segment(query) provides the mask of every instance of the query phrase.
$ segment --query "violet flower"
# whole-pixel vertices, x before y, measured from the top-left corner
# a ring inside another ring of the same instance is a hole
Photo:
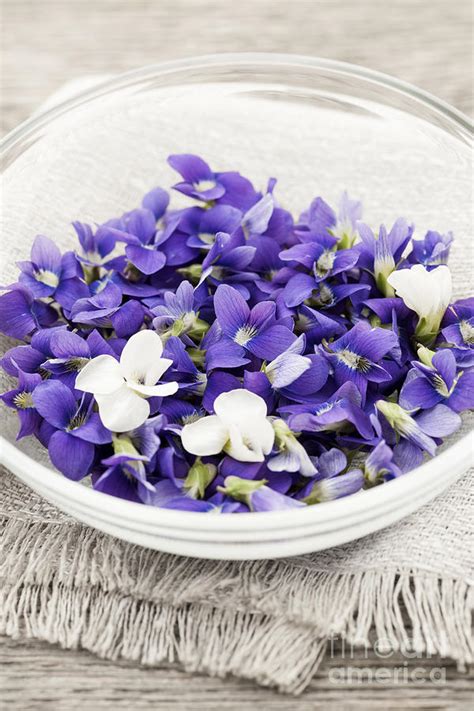
[[[298,308],[296,327],[297,330],[305,334],[307,342],[312,345],[321,343],[323,339],[328,340],[335,336],[342,335],[346,330],[343,319],[339,317],[330,317],[326,314],[318,310],[303,305]]]
[[[437,445],[435,439],[444,437],[456,431],[461,426],[461,417],[443,404],[437,405],[431,409],[422,411],[419,415],[413,416],[398,404],[382,400],[377,400],[376,405],[377,409],[383,416],[388,424],[396,434],[408,440],[422,450],[434,457]]]
[[[325,452],[315,459],[317,470],[316,476],[303,489],[297,497],[309,505],[330,501],[350,495],[360,490],[364,483],[364,477],[362,471],[356,469],[343,473],[347,466],[347,458],[341,450],[334,448]]]
[[[341,431],[352,425],[365,439],[371,439],[373,432],[369,417],[361,407],[361,393],[353,382],[347,381],[338,390],[325,401],[312,404],[307,403],[300,405],[294,405],[284,406],[283,411],[290,414],[288,423],[293,431],[317,432],[332,431]]]
[[[304,507],[304,503],[295,499],[280,493],[266,486],[267,480],[255,480],[243,479],[236,476],[228,476],[224,482],[224,487],[219,487],[219,491],[233,498],[246,504],[251,511],[257,512],[281,510],[292,509]]]
[[[173,363],[168,359],[162,358],[163,347],[160,337],[155,332],[144,330],[135,334],[127,342],[118,361],[111,355],[100,355],[89,361],[81,370],[77,376],[75,386],[79,390],[92,393],[97,401],[100,417],[105,426],[115,432],[123,432],[137,428],[145,422],[150,414],[150,406],[146,398],[155,397],[164,397],[174,394],[178,388],[177,382],[156,383]]]
[[[309,242],[295,245],[279,253],[279,258],[285,262],[294,262],[301,265],[313,272],[314,281],[317,283],[354,267],[358,261],[359,255],[357,251],[348,249],[337,251],[331,247],[327,247],[316,242]]]
[[[358,229],[362,242],[358,248],[360,252],[359,264],[373,271],[377,287],[386,296],[394,296],[393,285],[387,281],[390,274],[394,271],[411,239],[413,232],[413,226],[409,226],[404,219],[399,219],[394,224],[389,233],[382,224],[377,237],[367,225],[359,222]]]
[[[259,396],[244,389],[239,389],[221,394],[214,402],[214,410],[215,414],[201,419],[191,424],[186,424],[181,433],[182,444],[186,451],[199,456],[210,456],[224,451],[237,460],[248,462],[261,462],[272,449],[275,435],[271,424],[267,419],[267,408],[265,402]]]
[[[449,349],[442,349],[435,353],[424,349],[419,349],[419,355],[424,356],[422,362],[416,361],[412,363],[414,367],[409,373],[400,393],[399,402],[405,409],[427,409],[439,403],[443,403],[456,412],[460,412],[474,408],[474,371],[458,371],[455,356]]]
[[[32,294],[27,288],[20,284],[16,284],[10,287],[11,290],[0,296],[0,331],[6,335],[19,339],[23,339],[37,329],[54,324],[57,319],[57,312],[50,306],[39,300],[35,300]]]
[[[313,476],[316,472],[316,468],[310,458],[304,447],[298,440],[298,439],[282,418],[273,420],[273,426],[275,433],[275,446],[277,453],[269,459],[268,464],[269,471],[280,472],[299,472],[304,476]]]
[[[230,283],[236,282],[236,287],[243,281],[254,281],[256,276],[245,271],[254,259],[256,248],[247,244],[242,232],[235,232],[231,235],[221,232],[216,235],[215,241],[202,263],[200,281],[200,285],[209,278],[216,287],[224,281]]]
[[[376,485],[401,475],[403,471],[397,465],[394,460],[394,452],[382,438],[368,455],[364,462],[364,471],[365,481],[371,486]]]
[[[162,269],[166,263],[166,257],[164,253],[158,249],[155,243],[156,227],[156,216],[151,210],[144,208],[140,208],[134,210],[127,215],[124,221],[125,231],[121,232],[117,230],[115,233],[118,238],[126,242],[125,253],[128,260],[142,273],[146,275],[154,274]]]
[[[19,279],[21,284],[28,288],[35,298],[42,298],[53,295],[61,281],[76,276],[77,269],[75,257],[71,251],[62,255],[58,247],[48,238],[39,234],[35,239],[31,251],[31,261],[18,262],[21,272]]]
[[[37,411],[55,431],[49,438],[48,447],[49,455],[53,464],[67,477],[74,480],[83,479],[89,472],[95,457],[95,445],[106,444],[111,441],[111,433],[102,424],[97,413],[93,412],[86,397],[78,402],[69,388],[59,381],[46,381],[36,386],[32,394],[33,403]]]
[[[227,205],[217,205],[209,209],[195,207],[185,211],[179,223],[179,230],[190,236],[187,239],[187,246],[198,249],[210,249],[214,243],[217,234],[221,232],[230,234],[234,232],[240,224],[242,217],[242,212],[234,207]]]
[[[459,364],[466,367],[470,367],[474,365],[474,298],[468,298],[457,301],[448,308],[442,322],[442,336],[450,346]]]
[[[175,185],[174,189],[190,197],[207,202],[218,200],[224,204],[229,204],[241,209],[245,206],[247,209],[258,200],[258,196],[247,179],[234,172],[214,173],[206,162],[198,156],[189,154],[170,155],[167,162],[182,176],[183,181]]]
[[[106,354],[115,357],[116,353],[105,339],[95,330],[85,339],[76,333],[58,327],[51,335],[49,342],[50,357],[41,363],[41,368],[48,373],[55,375],[65,384],[73,389],[77,374],[91,359],[97,356]]]
[[[417,313],[419,320],[414,334],[423,345],[430,345],[437,337],[442,319],[451,299],[452,289],[452,282],[450,270],[447,266],[441,265],[430,271],[421,265],[416,265],[408,269],[404,269],[392,272],[388,278],[388,282],[395,290],[397,295],[402,298],[408,308]]]
[[[94,268],[107,267],[107,259],[114,249],[116,244],[116,239],[109,229],[107,229],[107,222],[104,227],[99,226],[95,232],[90,225],[76,221],[71,224],[75,231],[84,254],[78,255],[78,259],[86,266]]]
[[[214,306],[217,318],[224,334],[235,343],[244,348],[257,357],[269,360],[275,358],[292,344],[296,338],[292,332],[286,327],[278,324],[275,315],[276,305],[272,302],[260,302],[251,309],[237,290],[222,284],[217,290],[214,299]]]
[[[41,420],[33,401],[32,394],[35,389],[42,381],[41,375],[28,373],[19,370],[17,387],[0,395],[0,398],[7,406],[16,410],[20,421],[20,427],[16,439],[18,440],[26,436],[37,433]]]
[[[339,386],[348,381],[355,383],[365,401],[368,382],[381,383],[391,380],[389,372],[379,362],[399,343],[396,335],[391,331],[380,328],[372,328],[365,322],[360,321],[353,328],[337,340],[326,346],[324,352],[333,369],[335,381]]]
[[[117,453],[101,461],[107,468],[102,474],[93,476],[93,486],[95,490],[135,502],[147,502],[150,494],[155,492],[155,488],[147,479],[144,463],[148,457],[131,452],[132,453]]]
[[[327,309],[350,297],[359,293],[370,291],[370,286],[362,284],[343,284],[331,285],[325,281],[317,282],[312,275],[301,273],[297,273],[290,278],[285,287],[283,293],[284,302],[289,307],[299,306],[308,299],[311,299],[311,306],[323,309]]]
[[[410,261],[416,263],[421,264],[429,269],[442,264],[447,264],[449,256],[450,248],[454,238],[451,232],[444,234],[434,231],[428,231],[423,240],[413,240],[412,245],[412,252],[410,256]]]
[[[104,288],[92,297],[82,298],[76,301],[72,309],[70,317],[73,322],[90,326],[114,328],[118,337],[128,337],[138,331],[143,322],[145,313],[144,308],[138,301],[134,300],[123,302],[122,292],[119,286],[109,281]]]
[[[155,306],[152,310],[154,329],[165,339],[170,336],[179,336],[200,337],[210,328],[206,322],[198,318],[199,310],[206,296],[202,291],[194,289],[189,282],[183,281],[175,292],[169,291],[165,292],[163,296],[164,304]]]

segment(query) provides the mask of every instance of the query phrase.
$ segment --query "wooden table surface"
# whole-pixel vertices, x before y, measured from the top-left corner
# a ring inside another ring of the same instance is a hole
[[[317,55],[361,64],[399,77],[436,94],[470,115],[473,110],[472,73],[472,12],[470,0],[240,0],[12,0],[1,2],[2,38],[2,105],[0,130],[5,133],[27,117],[47,96],[73,77],[121,71],[162,60],[223,51],[271,51]],[[380,660],[373,653],[343,660],[338,648],[316,675],[308,691],[296,701],[247,682],[199,677],[170,669],[145,669],[128,664],[103,661],[84,651],[67,651],[36,641],[0,639],[0,708],[27,711],[31,709],[82,709],[98,711],[121,709],[216,711],[252,711],[257,707],[279,711],[324,709],[431,709],[467,708],[473,677],[457,671],[452,663],[438,659],[408,660],[396,654],[383,662],[384,669],[425,667],[425,671],[442,666],[446,671],[446,683],[389,681],[369,683],[356,677],[344,683],[334,682],[334,669],[349,663],[353,668],[368,670],[380,669]]]

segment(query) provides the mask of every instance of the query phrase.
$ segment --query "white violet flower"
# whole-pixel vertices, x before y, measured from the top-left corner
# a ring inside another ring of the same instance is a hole
[[[451,299],[452,291],[452,281],[450,269],[445,265],[441,265],[430,271],[421,265],[416,265],[408,269],[403,269],[392,272],[386,281],[395,289],[397,295],[402,298],[407,307],[416,312],[419,317],[416,334],[420,340],[429,342],[437,335],[442,319]]]
[[[267,407],[265,401],[259,396],[245,389],[237,389],[229,392],[221,393],[214,402],[214,415],[207,416],[184,426],[181,433],[182,443],[185,450],[199,456],[208,456],[217,454],[224,451],[236,460],[247,462],[257,462],[264,461],[265,455],[269,454],[273,445],[275,434],[271,423],[267,418]]]
[[[177,382],[156,384],[172,363],[170,359],[162,358],[163,344],[158,334],[150,330],[143,330],[133,335],[126,344],[118,362],[112,355],[100,355],[90,360],[77,376],[75,386],[79,390],[92,393],[98,405],[100,417],[105,427],[114,432],[124,432],[135,429],[144,423],[150,415],[150,406],[146,399],[155,396],[162,397],[174,394],[178,389]]]

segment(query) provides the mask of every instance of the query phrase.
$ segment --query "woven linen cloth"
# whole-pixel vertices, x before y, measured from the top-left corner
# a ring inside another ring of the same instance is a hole
[[[4,469],[0,472],[0,633],[16,637],[26,636],[58,643],[65,648],[83,647],[108,660],[122,658],[146,665],[177,664],[187,670],[221,676],[230,674],[296,694],[307,686],[324,657],[328,639],[336,635],[355,645],[370,645],[369,634],[390,649],[406,648],[420,654],[442,654],[464,665],[473,659],[471,628],[474,529],[472,473],[465,476],[442,495],[402,522],[352,543],[315,554],[279,560],[250,562],[194,560],[144,549],[113,538],[77,522],[48,504]],[[21,214],[11,214],[5,204],[7,240],[3,257],[3,283],[14,280],[14,261],[26,257],[35,227]],[[468,294],[470,278],[469,249],[461,249],[453,254],[458,296]],[[34,176],[25,188],[25,206],[39,185]],[[54,235],[63,248],[72,237]],[[70,220],[81,214],[81,205],[76,213],[71,207]],[[23,236],[21,241],[13,238],[16,227]],[[48,204],[48,217],[57,208]],[[44,214],[35,217],[40,225]],[[46,462],[43,451],[36,454]]]

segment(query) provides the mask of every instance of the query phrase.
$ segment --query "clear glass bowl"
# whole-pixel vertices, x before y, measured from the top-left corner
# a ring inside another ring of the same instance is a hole
[[[2,265],[0,283],[11,283],[16,277],[15,261],[27,257],[35,233],[47,234],[64,249],[74,244],[71,220],[99,222],[138,205],[141,195],[155,185],[170,186],[176,177],[165,161],[169,153],[198,152],[217,170],[239,170],[262,189],[271,175],[278,178],[276,193],[283,205],[298,214],[317,194],[334,203],[343,189],[364,202],[364,219],[371,224],[389,223],[401,214],[414,222],[419,233],[429,228],[453,231],[456,240],[451,259],[456,298],[468,295],[472,272],[472,123],[458,111],[422,91],[387,76],[347,64],[299,56],[246,54],[205,57],[147,67],[112,79],[24,123],[3,141]],[[460,433],[446,444],[444,453],[401,479],[345,499],[294,512],[213,516],[156,509],[118,500],[67,480],[52,469],[45,452],[32,440],[15,441],[17,425],[15,414],[2,408],[4,427],[2,459],[10,469],[60,507],[92,525],[126,539],[163,550],[206,557],[233,558],[275,557],[324,548],[358,537],[401,518],[431,498],[461,474],[469,466],[470,452],[467,436]]]

